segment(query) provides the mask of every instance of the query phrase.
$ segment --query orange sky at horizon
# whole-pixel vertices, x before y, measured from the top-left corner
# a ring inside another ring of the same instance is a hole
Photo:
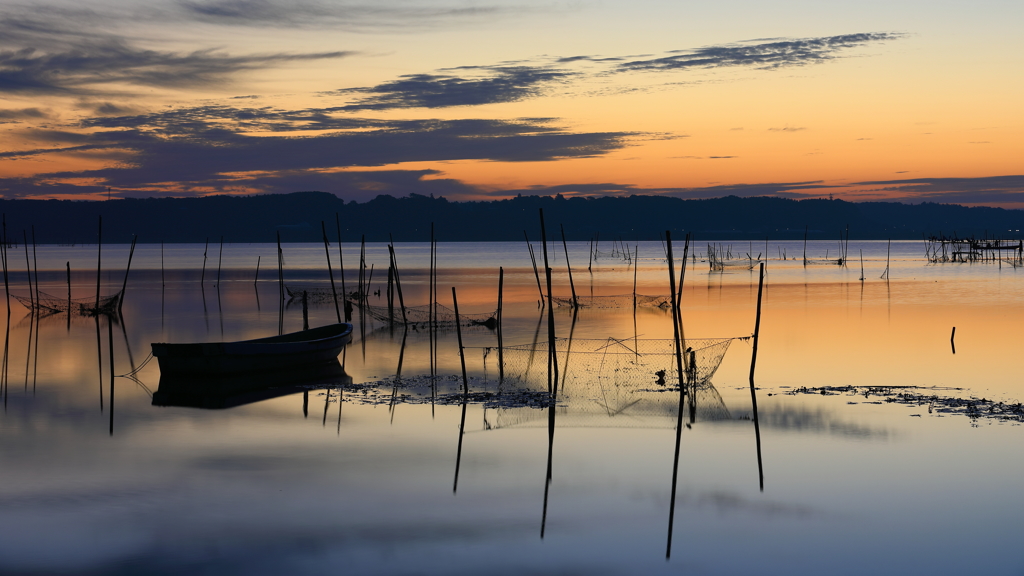
[[[475,2],[470,12],[440,0],[384,3],[378,11],[363,11],[331,2],[286,8],[273,2],[159,3],[148,9],[114,11],[99,0],[89,0],[83,27],[70,25],[71,4],[7,5],[0,22],[10,33],[0,35],[0,194],[4,198],[103,198],[109,186],[117,196],[240,194],[318,189],[361,202],[379,194],[435,193],[460,201],[526,194],[667,194],[698,198],[732,194],[935,202],[1024,207],[1024,179],[1019,160],[1024,123],[1018,102],[1024,82],[1016,73],[1024,52],[1010,22],[1023,9],[996,1],[972,8],[942,7],[922,16],[915,1],[894,9],[839,3],[830,11],[804,11],[802,3],[780,3],[773,7],[738,1],[729,5],[750,12],[739,18],[725,8],[702,7],[696,20],[678,6],[659,13],[643,2],[630,10],[584,2],[569,9],[527,0],[517,10]],[[647,25],[652,33],[609,34],[626,23]],[[673,22],[686,34],[672,36]]]

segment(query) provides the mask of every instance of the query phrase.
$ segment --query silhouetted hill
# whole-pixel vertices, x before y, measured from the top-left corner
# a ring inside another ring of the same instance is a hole
[[[300,192],[291,194],[232,197],[124,199],[94,202],[46,200],[0,200],[0,211],[5,214],[9,239],[21,239],[21,231],[34,225],[38,243],[95,243],[98,216],[104,217],[104,242],[128,242],[137,232],[140,242],[198,242],[223,236],[227,242],[271,242],[279,231],[283,242],[321,241],[321,221],[325,221],[329,238],[336,239],[335,214],[340,218],[344,241],[357,241],[364,233],[368,241],[385,241],[391,233],[396,241],[427,241],[432,221],[439,241],[520,241],[525,229],[532,239],[539,239],[538,209],[544,208],[549,234],[557,238],[560,223],[569,239],[586,240],[598,234],[605,239],[654,240],[667,229],[680,236],[691,231],[698,240],[765,238],[801,239],[807,226],[810,239],[836,238],[848,226],[853,239],[916,239],[941,232],[1017,238],[1024,225],[1024,211],[928,203],[915,205],[877,202],[858,203],[820,199],[796,200],[768,197],[689,200],[655,196],[576,198],[530,196],[484,202],[450,202],[446,199],[414,195],[403,199],[384,195],[362,204],[344,201],[326,192]]]

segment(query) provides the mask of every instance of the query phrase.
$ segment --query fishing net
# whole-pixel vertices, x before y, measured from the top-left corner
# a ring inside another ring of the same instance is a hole
[[[626,308],[634,306],[634,294],[625,294],[623,295],[591,296],[577,296],[576,301],[579,308],[611,309],[616,308]],[[654,296],[635,294],[636,307],[653,307],[667,309],[671,307],[671,297],[667,295],[661,296]],[[573,297],[553,297],[552,302],[555,307],[573,307]]]
[[[82,315],[108,314],[116,310],[121,296],[121,292],[112,295],[100,296],[98,302],[96,297],[89,297],[72,299],[60,298],[38,291],[38,298],[29,297],[12,294],[15,299],[30,310],[52,314],[64,314],[69,312]]]
[[[575,384],[583,385],[595,382],[628,383],[635,386],[677,386],[679,382],[673,339],[615,339],[572,339],[558,338],[555,344],[559,370],[560,387],[568,390]],[[686,339],[684,343],[684,381],[690,385],[708,380],[714,375],[734,338]],[[534,345],[507,346],[503,348],[504,372],[505,378],[513,378],[527,384],[547,384],[548,343],[541,342]]]
[[[605,425],[622,426],[663,426],[668,424],[657,417],[674,418],[679,406],[679,380],[673,339],[623,339],[556,339],[556,354],[559,370],[556,408],[560,426],[593,426],[606,419]],[[690,339],[685,341],[684,381],[687,393],[687,406],[691,421],[730,419],[731,415],[711,381],[734,338]],[[546,343],[503,347],[503,376],[500,387],[546,390],[548,375],[548,347]],[[500,408],[489,426],[500,427],[527,425],[546,426],[546,414],[527,407]],[[498,362],[494,349],[484,349],[485,365],[491,360]],[[489,371],[499,371],[495,365]]]
[[[404,313],[401,307],[396,305],[392,307],[372,305],[355,301],[349,301],[360,311],[375,320],[386,323],[406,324],[412,326],[419,325],[426,326],[430,325],[430,307],[426,305],[418,306],[406,306]],[[463,326],[485,326],[491,328],[496,327],[496,312],[492,313],[470,314],[460,313],[459,320]],[[456,325],[456,316],[455,311],[440,304],[435,304],[434,315],[434,324],[440,327]]]
[[[404,312],[398,303],[391,307],[360,302],[358,297],[349,296],[348,303],[355,309],[377,321],[389,324],[404,324],[412,326],[421,325],[426,326],[430,324],[431,314],[429,305],[413,306],[406,306]],[[304,293],[307,304],[334,304],[334,294],[329,288],[317,287],[294,288],[285,287],[290,301],[301,302]],[[493,329],[496,325],[496,310],[495,312],[470,314],[460,313],[459,318],[463,326],[484,326]],[[454,310],[440,304],[435,304],[434,315],[435,325],[439,327],[456,326],[456,317]]]

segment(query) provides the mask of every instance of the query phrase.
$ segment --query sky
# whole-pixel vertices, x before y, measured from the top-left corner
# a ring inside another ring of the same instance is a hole
[[[497,199],[529,194],[576,196],[654,194],[696,199],[733,195],[952,203],[1024,208],[1024,1],[921,1],[631,0],[385,0],[353,2],[326,0],[158,0],[134,3],[88,0],[22,3],[0,0],[0,197],[90,199],[325,191],[360,203],[381,195],[433,194],[455,201]]]

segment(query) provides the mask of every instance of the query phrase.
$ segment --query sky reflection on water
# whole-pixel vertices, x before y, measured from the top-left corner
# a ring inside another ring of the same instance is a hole
[[[557,408],[544,538],[540,539],[549,443],[546,409],[468,404],[457,491],[452,491],[463,406],[427,401],[387,403],[390,387],[362,395],[395,375],[401,355],[403,377],[412,382],[429,373],[429,337],[420,329],[404,334],[373,324],[350,344],[343,359],[353,384],[339,405],[338,390],[301,392],[221,410],[152,406],[160,372],[154,361],[137,373],[140,382],[115,378],[113,432],[110,436],[108,338],[113,335],[116,375],[143,363],[151,343],[232,340],[276,334],[278,323],[276,271],[270,245],[226,245],[220,287],[213,287],[216,260],[199,286],[202,246],[169,246],[175,271],[161,287],[159,245],[140,247],[129,280],[123,323],[55,316],[32,323],[12,300],[5,407],[0,425],[0,573],[123,573],[314,574],[329,570],[368,574],[751,573],[779,574],[948,573],[967,571],[1019,574],[1024,568],[1020,551],[1019,424],[950,414],[853,395],[790,395],[800,386],[941,386],[935,393],[1020,401],[1017,321],[1024,307],[1017,269],[993,264],[934,266],[912,256],[917,243],[901,243],[890,283],[879,280],[886,244],[863,243],[871,272],[861,284],[859,265],[802,267],[799,262],[769,261],[757,375],[766,490],[759,492],[748,380],[750,345],[734,340],[712,382],[729,417],[697,420],[683,430],[672,558],[664,559],[676,418],[673,411],[588,412],[585,419],[570,404]],[[490,312],[497,297],[497,264],[506,266],[504,342],[513,346],[544,338],[533,273],[523,244],[441,245],[440,301],[448,306],[453,284],[464,312]],[[757,276],[743,269],[711,274],[700,261],[687,270],[683,320],[688,337],[742,337],[752,333]],[[631,309],[581,309],[573,338],[671,338],[670,313],[642,307],[634,318]],[[42,290],[65,295],[63,263],[73,257],[75,297],[95,292],[94,250],[40,246]],[[577,291],[624,295],[632,290],[632,270],[622,258],[604,257],[587,274],[587,245],[575,242],[572,253]],[[286,283],[328,287],[322,245],[284,246]],[[467,364],[476,386],[497,390],[494,356],[482,353],[496,344],[492,330],[466,328]],[[426,246],[397,246],[408,304],[426,303]],[[640,294],[667,294],[667,278],[658,243],[641,244]],[[455,333],[441,331],[438,372],[450,376],[460,373]],[[334,322],[334,306],[311,306],[311,325]],[[110,263],[103,292],[117,291],[124,274]],[[285,330],[301,329],[301,306],[286,307]],[[386,279],[382,246],[374,246],[375,284]],[[568,295],[563,256],[555,270],[556,293]],[[556,309],[558,336],[568,336],[572,315]],[[357,248],[345,245],[347,280],[352,279]],[[103,261],[122,263],[121,247],[109,247]],[[256,256],[262,256],[258,294],[253,284]],[[457,392],[459,380],[450,378],[439,393]],[[951,327],[956,326],[956,355],[948,346]],[[12,293],[28,291],[16,274]]]

